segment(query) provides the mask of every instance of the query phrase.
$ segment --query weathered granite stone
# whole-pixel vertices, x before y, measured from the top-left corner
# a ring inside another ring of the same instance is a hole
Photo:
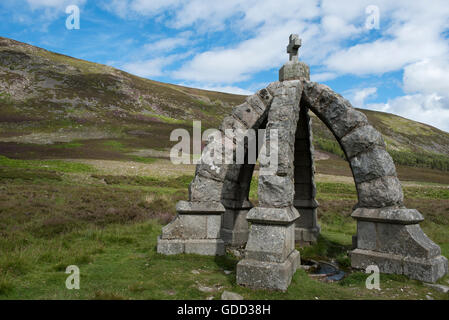
[[[256,223],[251,226],[250,235],[245,250],[245,258],[253,260],[265,261],[283,263],[295,248],[294,243],[295,243],[294,232],[294,224],[290,224],[287,226],[283,225],[269,224],[262,224]]]
[[[261,109],[252,107],[249,103],[244,103],[240,105],[233,108],[232,113],[233,115],[246,125],[247,128],[258,128],[263,121],[264,121],[263,112]],[[262,100],[259,104],[264,106]]]
[[[359,183],[357,184],[358,198],[359,201],[358,204],[359,207],[375,207],[379,208],[397,205],[401,205],[403,201],[403,197],[402,188],[398,179],[394,176],[390,176],[386,177],[382,177],[365,182]]]
[[[370,125],[366,125],[355,129],[341,139],[341,142],[348,158],[350,159],[360,153],[364,152],[369,148],[373,146],[379,146],[385,149],[385,143],[383,139],[381,134]]]
[[[245,100],[247,105],[249,105],[254,111],[260,115],[266,115],[266,114],[269,109],[272,101],[272,97],[270,94],[266,89],[261,89],[257,94],[250,96]]]
[[[246,218],[250,207],[245,208],[235,209],[227,209],[223,216],[222,224],[221,237],[225,243],[234,246],[238,246],[243,245],[248,241],[249,227],[248,222]]]
[[[358,221],[363,221],[380,222],[400,224],[416,224],[422,222],[424,219],[420,212],[415,209],[409,209],[402,207],[385,207],[383,208],[358,208],[353,212],[351,216]]]
[[[293,275],[300,264],[300,254],[295,249],[283,263],[270,262],[264,261],[245,259],[241,260],[237,265],[237,271],[236,278],[238,284],[244,286],[256,289],[266,289],[286,291],[291,282]]]
[[[226,134],[226,130],[232,130],[234,131],[241,130],[243,131],[248,129],[245,124],[233,116],[229,116],[224,118],[219,128],[219,130],[225,134]]]
[[[294,184],[292,178],[289,176],[265,175],[261,175],[259,178],[259,187],[258,194],[259,202],[261,206],[273,207],[285,207],[289,206],[293,204],[294,191]]]
[[[434,258],[430,259],[422,259],[411,257],[405,257],[403,267],[403,274],[413,279],[434,283],[439,279],[445,276],[448,272],[448,261],[446,257],[440,255]]]
[[[276,208],[258,207],[252,208],[249,212],[247,216],[247,220],[253,222],[262,223],[279,224],[284,225],[289,224],[299,218],[299,212],[294,207],[290,206],[291,207]]]
[[[384,149],[380,147],[375,147],[375,148],[367,150],[353,157],[350,161],[351,166],[355,182],[360,183],[382,177],[387,176],[396,176],[396,171],[394,163],[391,157],[388,152]]]
[[[157,252],[165,254],[194,253],[208,255],[224,255],[224,242],[220,239],[221,223],[221,217],[225,210],[222,204],[218,202],[195,202],[179,201],[177,204],[177,215],[175,219],[167,225],[162,228],[162,234],[158,239]]]
[[[283,65],[279,71],[279,81],[283,81],[294,80],[304,79],[309,80],[310,78],[310,69],[308,65],[304,63],[299,61],[295,61],[295,62],[290,61]]]
[[[162,239],[158,237],[157,252],[161,254],[170,255],[186,253],[190,253],[194,254],[214,256],[219,255],[224,255],[225,251],[224,242],[220,239]]]
[[[266,90],[265,88],[258,91],[257,94],[262,102],[263,102],[265,106],[269,108],[271,104],[273,98],[272,96],[267,89]],[[262,106],[261,108],[263,108]]]
[[[363,221],[358,221],[357,226],[357,248],[368,250],[372,250],[399,255],[410,256],[427,259],[428,258],[433,258],[441,254],[441,249],[428,238],[417,224],[409,225]]]
[[[221,300],[244,300],[242,296],[236,293],[227,291],[224,291],[221,296]]]
[[[370,265],[374,265],[378,266],[381,273],[394,274],[402,274],[414,279],[426,282],[435,282],[442,277],[448,272],[448,261],[444,256],[439,256],[429,259],[423,259],[412,257],[361,249],[356,249],[351,252],[351,265],[353,268],[365,270]]]
[[[213,202],[220,201],[221,197],[222,187],[223,183],[218,181],[207,178],[197,174],[189,186],[189,200],[193,202],[199,201],[204,202]]]
[[[449,287],[444,285],[428,283],[422,283],[426,286],[430,288],[434,289],[439,292],[444,293],[448,293],[449,291]]]
[[[322,120],[338,139],[342,138],[357,127],[368,125],[368,121],[365,115],[352,107],[348,100],[345,99],[338,94],[332,91],[329,87],[308,81],[303,81],[303,92],[305,104]]]

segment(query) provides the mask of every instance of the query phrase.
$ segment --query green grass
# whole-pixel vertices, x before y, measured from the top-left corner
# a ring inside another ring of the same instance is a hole
[[[156,162],[157,160],[156,158],[144,157],[135,156],[131,157],[131,160],[137,162],[148,164],[152,164]]]
[[[113,150],[120,151],[126,151],[126,149],[125,145],[121,142],[114,140],[107,140],[109,141],[104,141],[103,144],[104,146],[108,147]]]
[[[163,256],[156,253],[156,240],[161,231],[161,227],[174,217],[176,201],[188,198],[187,189],[192,175],[168,177],[112,175],[99,175],[90,167],[79,170],[69,170],[59,162],[13,160],[2,157],[0,174],[10,174],[11,180],[0,179],[0,290],[0,299],[204,299],[210,296],[218,299],[224,289],[236,292],[248,299],[423,299],[430,290],[417,282],[404,277],[381,275],[381,292],[367,290],[364,285],[367,275],[351,269],[349,255],[353,235],[356,231],[355,221],[350,217],[356,198],[354,185],[318,181],[319,218],[322,230],[318,243],[311,247],[300,248],[302,259],[335,260],[348,274],[342,282],[327,283],[311,278],[302,270],[297,271],[287,293],[262,290],[253,290],[235,285],[236,257],[228,254],[223,257],[208,257],[193,255]],[[418,208],[426,218],[422,226],[427,235],[441,245],[443,254],[449,254],[449,218],[447,214],[449,203],[446,189],[439,186],[404,187],[407,206]],[[65,267],[75,264],[81,270],[81,290],[67,290],[65,286]],[[40,170],[54,175],[46,178],[30,175],[29,179],[13,178],[33,171],[36,164],[52,165],[54,171]],[[257,180],[253,178],[250,195],[257,196]],[[217,288],[213,293],[203,293],[198,286]],[[449,298],[434,291],[433,296],[438,299]],[[231,270],[232,274],[225,274],[223,270]]]
[[[37,169],[42,170],[55,171],[65,173],[80,173],[93,172],[94,170],[91,166],[84,164],[75,162],[71,162],[60,160],[25,160],[11,159],[0,155],[0,167],[30,169]]]

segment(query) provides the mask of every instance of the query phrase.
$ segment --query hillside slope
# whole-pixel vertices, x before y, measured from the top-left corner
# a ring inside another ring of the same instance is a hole
[[[202,120],[203,129],[218,126],[222,118],[228,114],[233,106],[245,101],[243,96],[202,90],[162,83],[138,77],[110,67],[69,57],[9,39],[0,37],[0,154],[21,156],[25,150],[24,144],[39,154],[36,145],[48,145],[56,143],[87,140],[121,139],[121,147],[146,148],[162,148],[170,146],[169,133],[175,128],[181,127],[191,130],[191,120]],[[367,115],[370,121],[383,135],[389,150],[397,163],[449,170],[449,134],[433,127],[390,114],[361,110]],[[314,121],[314,132],[317,148],[337,154],[342,153],[332,135],[320,121]],[[44,153],[48,155],[53,154],[47,148]],[[89,152],[95,154],[90,144]]]

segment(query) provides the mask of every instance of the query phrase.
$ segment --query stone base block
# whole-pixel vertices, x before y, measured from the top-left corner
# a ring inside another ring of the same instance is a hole
[[[268,289],[286,291],[297,268],[300,264],[300,255],[298,251],[294,250],[283,263],[267,262],[249,259],[242,259],[237,265],[237,284],[255,289]]]
[[[241,246],[245,244],[248,240],[249,232],[248,230],[244,231],[237,231],[226,229],[222,229],[221,232],[221,238],[224,242],[226,244],[232,246]]]
[[[226,209],[226,212],[223,214],[221,236],[226,245],[236,246],[240,246],[245,244],[248,240],[249,230],[248,222],[246,218],[247,217],[248,209]]]
[[[279,71],[279,81],[297,80],[303,78],[309,81],[310,77],[310,70],[309,66],[302,62],[298,61],[288,61]]]
[[[309,244],[316,243],[318,239],[318,237],[320,233],[320,227],[318,226],[314,228],[300,228],[296,227],[295,230],[295,242],[303,243],[305,244]]]
[[[411,257],[360,249],[356,249],[351,252],[351,267],[365,270],[367,266],[372,265],[378,266],[381,273],[394,274],[402,274],[414,279],[434,283],[448,272],[448,260],[443,256],[438,256],[434,258],[423,259]]]
[[[167,255],[171,255],[185,253],[214,256],[215,255],[225,255],[225,249],[224,242],[220,239],[162,239],[159,235],[157,243],[157,252],[163,254]]]

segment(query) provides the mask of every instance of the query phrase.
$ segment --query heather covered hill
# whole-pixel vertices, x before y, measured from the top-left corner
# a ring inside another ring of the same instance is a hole
[[[244,96],[203,90],[162,83],[138,77],[111,67],[73,58],[9,39],[0,37],[0,142],[2,154],[9,156],[28,156],[27,150],[31,148],[35,155],[44,155],[48,157],[59,157],[69,154],[73,157],[98,158],[118,158],[122,152],[152,148],[163,149],[173,144],[169,139],[169,133],[175,128],[192,129],[192,120],[202,120],[203,129],[218,126],[222,118],[228,114],[232,107],[244,101]],[[438,169],[447,171],[449,167],[449,134],[430,126],[390,114],[366,110],[362,110],[368,117],[371,123],[382,133],[391,154],[397,164]],[[323,124],[315,118],[313,126],[316,148],[342,156],[342,152],[331,134]],[[68,142],[71,147],[54,150],[50,146]],[[109,144],[109,152],[100,152],[104,141]]]

